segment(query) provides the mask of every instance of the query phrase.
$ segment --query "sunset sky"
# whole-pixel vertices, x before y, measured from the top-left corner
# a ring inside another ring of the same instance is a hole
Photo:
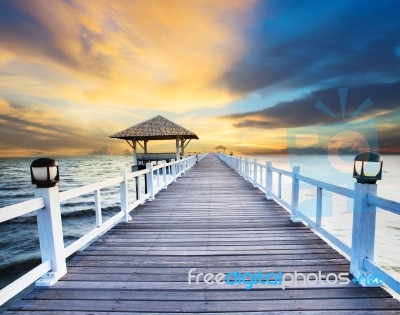
[[[122,140],[110,139],[109,135],[159,114],[196,133],[200,139],[191,143],[187,151],[210,150],[219,144],[227,146],[229,151],[247,154],[343,152],[373,148],[383,153],[400,153],[400,4],[398,0],[361,1],[355,0],[310,1],[270,0],[217,0],[202,1],[174,0],[103,0],[80,1],[76,0],[0,0],[0,157],[47,155],[73,155],[104,151],[121,153],[130,147]],[[165,147],[157,143],[149,147],[155,151],[166,151]]]

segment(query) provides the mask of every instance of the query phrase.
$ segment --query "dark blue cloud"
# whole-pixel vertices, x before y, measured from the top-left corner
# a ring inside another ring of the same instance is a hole
[[[235,121],[234,125],[239,128],[248,127],[253,127],[265,129],[292,128],[311,126],[326,124],[341,124],[343,120],[337,120],[342,118],[342,110],[340,105],[338,89],[321,89],[313,92],[301,98],[291,101],[279,103],[274,106],[262,110],[224,116]],[[344,115],[345,120],[351,120],[366,116],[370,116],[379,113],[392,113],[400,110],[400,81],[393,83],[382,83],[356,86],[352,86],[348,88],[347,98]],[[323,102],[331,111],[337,117],[332,117],[320,110],[315,106],[318,101]],[[352,116],[367,99],[372,99],[372,106],[366,108],[354,116]]]
[[[380,83],[367,85],[353,86],[348,89],[343,115],[340,103],[338,89],[323,89],[315,91],[301,98],[292,101],[280,103],[274,106],[262,110],[230,115],[223,117],[234,121],[234,126],[238,128],[258,128],[267,130],[285,128],[291,129],[300,127],[307,128],[311,131],[319,130],[322,126],[329,126],[339,131],[345,128],[347,122],[357,120],[361,118],[365,119],[365,123],[358,123],[357,126],[363,134],[368,135],[370,123],[378,127],[378,134],[380,151],[386,153],[400,153],[400,124],[392,123],[400,120],[400,81],[393,83]],[[296,153],[319,154],[320,147],[302,149]],[[318,101],[322,101],[331,112],[332,116],[316,107]],[[363,109],[361,105],[369,102],[370,106]],[[384,126],[390,121],[390,128]],[[376,122],[369,117],[377,117]],[[270,152],[258,152],[266,154]],[[379,128],[381,122],[384,124]]]
[[[399,77],[400,69],[400,59],[396,52],[400,44],[400,13],[398,1],[274,1],[262,1],[255,16],[253,25],[248,31],[248,48],[240,61],[219,80],[220,84],[229,88],[232,92],[240,94],[254,91],[280,84],[284,84],[294,89],[318,84],[320,82],[330,80],[336,87],[363,82],[365,83],[393,81]]]

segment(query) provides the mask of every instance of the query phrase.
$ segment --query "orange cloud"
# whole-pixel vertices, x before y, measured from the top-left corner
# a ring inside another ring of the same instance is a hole
[[[151,1],[89,1],[85,2],[41,1],[34,1],[27,3],[19,3],[20,9],[40,22],[41,29],[28,29],[27,36],[43,33],[36,44],[16,38],[17,43],[7,43],[6,47],[27,62],[52,69],[57,73],[49,84],[54,90],[54,94],[61,93],[66,98],[74,102],[109,106],[150,108],[181,112],[206,107],[216,107],[221,106],[237,97],[221,87],[214,84],[241,56],[246,43],[241,33],[256,1],[186,1],[182,0],[170,1],[159,0]],[[8,36],[8,41],[12,41],[12,37]]]
[[[83,153],[106,146],[117,152],[127,148],[123,142],[108,139],[108,135],[153,116],[158,112],[171,113],[172,117],[167,117],[197,132],[204,142],[191,144],[193,149],[206,149],[202,144],[213,145],[219,143],[219,137],[244,137],[229,124],[207,115],[188,114],[198,109],[223,107],[238,97],[216,82],[239,61],[247,44],[243,34],[257,1],[210,0],[206,1],[165,0],[111,1],[38,1],[12,2],[14,9],[26,16],[26,21],[16,22],[15,27],[0,29],[0,91],[2,122],[12,128],[2,128],[2,137],[14,140],[0,142],[0,150],[3,156],[12,154],[23,155],[29,150],[59,150],[66,153]],[[215,124],[215,129],[210,131],[209,124]],[[26,142],[15,142],[24,137]]]

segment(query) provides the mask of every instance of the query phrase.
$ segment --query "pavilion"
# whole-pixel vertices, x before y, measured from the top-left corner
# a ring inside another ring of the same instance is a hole
[[[228,148],[222,145],[220,145],[214,148],[215,149],[219,152],[218,150],[223,150],[223,153],[225,153],[225,150]]]
[[[144,164],[147,162],[165,160],[168,162],[172,159],[179,160],[184,156],[184,150],[192,139],[199,139],[196,134],[181,126],[159,115],[152,118],[116,133],[110,136],[112,138],[123,139],[130,145],[133,150],[133,168],[137,169],[139,164]],[[175,153],[148,153],[147,144],[151,140],[176,140]],[[137,144],[143,149],[143,154],[138,155],[137,148],[138,150]]]

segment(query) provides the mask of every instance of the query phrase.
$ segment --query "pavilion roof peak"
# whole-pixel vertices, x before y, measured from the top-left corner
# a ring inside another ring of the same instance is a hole
[[[137,124],[114,134],[109,137],[114,138],[130,140],[132,139],[141,140],[161,140],[176,139],[176,137],[187,139],[199,139],[196,134],[181,126],[171,121],[160,115],[154,117]]]
[[[222,145],[218,145],[218,146],[213,149],[226,149],[228,148]]]

